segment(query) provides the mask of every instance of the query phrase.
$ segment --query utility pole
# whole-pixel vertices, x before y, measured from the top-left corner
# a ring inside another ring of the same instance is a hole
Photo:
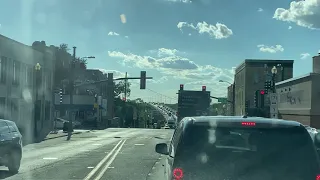
[[[126,121],[127,115],[126,100],[127,102],[127,81],[128,83],[127,75],[127,71],[125,74],[125,79],[124,80],[125,84],[124,91],[124,110],[125,114],[124,117],[124,121],[122,121],[122,127],[124,127],[124,122]]]
[[[74,66],[73,68],[76,58],[76,47],[73,47],[73,59],[70,63],[70,67],[69,80],[69,86],[70,100],[69,107],[70,105],[69,116],[69,122],[68,133],[67,140],[70,140],[73,130],[73,122],[72,118],[73,118],[72,114],[73,106],[73,98],[74,82]]]

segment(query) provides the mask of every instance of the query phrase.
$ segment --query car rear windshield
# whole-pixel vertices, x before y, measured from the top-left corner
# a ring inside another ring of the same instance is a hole
[[[201,171],[200,176],[209,175],[208,177],[215,176],[215,179],[223,179],[232,177],[250,179],[287,179],[293,177],[296,179],[306,179],[310,178],[314,179],[318,171],[319,166],[316,152],[309,134],[303,127],[277,128],[233,127],[212,127],[200,125],[193,125],[186,128],[176,154],[177,163],[181,166],[192,170],[193,174],[198,171]]]

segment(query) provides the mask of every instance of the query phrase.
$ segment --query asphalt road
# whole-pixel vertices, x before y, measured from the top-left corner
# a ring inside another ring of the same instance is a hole
[[[125,129],[111,128],[111,129],[81,133],[72,137],[71,141],[67,141],[63,138],[52,139],[35,144],[31,144],[24,147],[23,152],[23,157],[21,167],[19,173],[14,175],[10,175],[5,167],[0,167],[0,178],[11,180],[51,180],[55,179],[64,180],[72,179],[89,180],[107,179],[110,180],[123,180],[127,179],[134,180],[163,180],[163,159],[161,155],[157,154],[154,150],[155,144],[162,142],[168,142],[172,136],[173,130],[167,129]]]

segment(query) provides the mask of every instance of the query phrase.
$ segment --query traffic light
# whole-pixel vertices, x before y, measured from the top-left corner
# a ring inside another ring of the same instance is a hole
[[[259,90],[256,90],[254,96],[254,107],[257,108],[258,108],[258,104],[259,106],[258,102],[259,94]]]
[[[206,91],[206,86],[202,86],[202,91]]]
[[[268,92],[271,88],[271,81],[265,81],[265,86],[264,91],[265,89],[265,94],[268,94]]]
[[[126,98],[124,97],[121,99],[125,102],[126,102]]]
[[[64,103],[63,102],[63,90],[62,87],[59,91],[60,99],[60,104]]]
[[[146,71],[141,71],[140,82],[140,89],[146,89]]]
[[[180,89],[181,91],[184,90],[184,85],[182,84],[180,84]]]
[[[250,105],[250,102],[251,101],[247,100],[245,102],[245,112],[247,115],[248,111]]]
[[[265,91],[264,90],[260,90],[260,108],[264,108],[264,105],[265,101],[264,103]]]

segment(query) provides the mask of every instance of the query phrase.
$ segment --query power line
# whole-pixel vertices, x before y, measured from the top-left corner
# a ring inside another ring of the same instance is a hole
[[[174,97],[170,97],[158,92],[148,88],[145,88],[148,90],[157,94],[161,95],[170,99],[174,99],[176,100],[178,99]]]

